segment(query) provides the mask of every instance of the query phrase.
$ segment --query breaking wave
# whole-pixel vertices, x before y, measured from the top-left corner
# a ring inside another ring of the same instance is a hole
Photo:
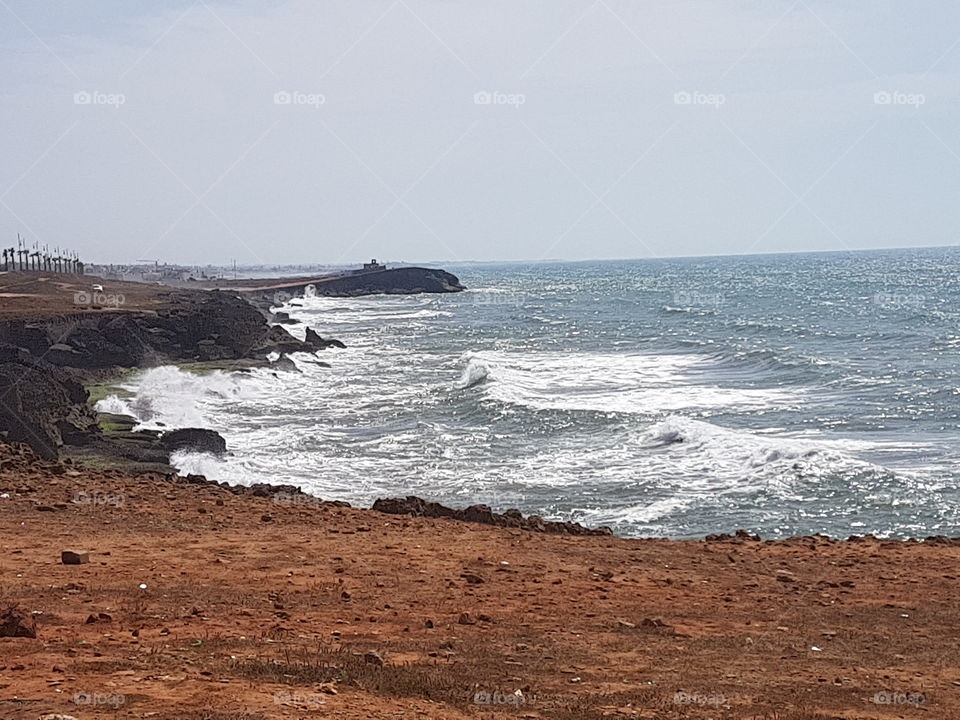
[[[525,406],[539,410],[566,410],[603,411],[650,415],[666,412],[727,409],[760,409],[795,406],[802,398],[802,394],[778,389],[724,387],[706,378],[704,372],[711,365],[707,357],[686,354],[666,355],[606,353],[539,353],[467,352],[460,360],[465,364],[458,388],[472,387],[488,380],[483,386],[489,397],[504,403]]]

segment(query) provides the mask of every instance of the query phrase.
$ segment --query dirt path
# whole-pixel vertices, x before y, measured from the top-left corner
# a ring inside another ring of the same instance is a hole
[[[33,720],[55,711],[78,719],[247,720],[262,718],[763,718],[785,720],[960,717],[957,586],[960,575],[960,547],[950,543],[836,542],[813,538],[771,543],[743,539],[705,542],[552,536],[448,521],[416,519],[332,506],[236,495],[220,488],[149,476],[133,478],[28,461],[0,445],[0,503],[0,606],[13,603],[37,622],[37,638],[0,638],[0,719]],[[88,564],[62,565],[64,549],[90,551]]]

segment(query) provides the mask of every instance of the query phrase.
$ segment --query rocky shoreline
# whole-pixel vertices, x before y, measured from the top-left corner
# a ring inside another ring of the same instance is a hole
[[[286,313],[275,311],[269,297],[256,293],[238,293],[216,290],[166,290],[155,293],[166,301],[161,309],[133,310],[121,314],[81,313],[42,320],[0,319],[0,436],[9,444],[23,443],[22,456],[54,463],[64,460],[68,463],[158,475],[172,481],[178,476],[169,464],[171,454],[182,449],[221,455],[228,447],[215,429],[181,428],[162,433],[135,430],[136,418],[94,411],[86,384],[106,384],[132,369],[168,364],[188,364],[236,370],[257,366],[288,370],[297,368],[285,355],[296,352],[318,353],[329,348],[344,348],[342,341],[323,338],[310,327],[301,342],[282,326],[293,322]],[[580,535],[611,535],[609,528],[590,529],[576,523],[546,521],[536,516],[525,517],[516,509],[497,514],[483,504],[458,510],[412,496],[402,499],[378,499],[372,509],[390,514],[451,519],[551,534]],[[403,268],[401,285],[412,293],[431,283],[428,293],[463,289],[455,276],[432,270],[426,280],[412,268]],[[232,492],[309,503],[324,502],[295,487],[259,484],[249,488],[213,483]],[[341,289],[348,295],[375,287],[370,276],[358,276]],[[206,478],[188,474],[182,482],[204,485]],[[394,272],[389,286],[397,285]]]
[[[108,418],[112,427],[106,428],[88,402],[87,383],[101,383],[133,369],[180,363],[194,363],[238,369],[255,365],[285,368],[282,357],[291,352],[315,352],[343,344],[325,339],[311,331],[303,342],[280,326],[270,325],[256,308],[235,295],[218,291],[166,291],[164,308],[107,313],[81,312],[45,320],[0,320],[0,418],[0,436],[11,442],[24,442],[45,459],[57,459],[63,453],[150,464],[166,464],[170,451],[155,433],[134,433],[117,417]],[[271,363],[270,356],[282,358]]]
[[[279,371],[297,370],[287,354],[304,352],[313,353],[344,346],[340,340],[322,338],[313,328],[307,328],[304,341],[292,336],[282,325],[292,322],[284,313],[272,314],[276,294],[247,287],[232,290],[175,288],[134,283],[118,283],[85,276],[46,276],[41,273],[0,273],[0,296],[4,297],[0,326],[0,441],[27,443],[39,456],[52,461],[63,455],[92,463],[139,469],[167,470],[171,450],[212,447],[210,435],[199,429],[181,438],[177,448],[154,432],[134,432],[130,417],[100,416],[91,408],[86,386],[106,383],[131,370],[172,363],[200,370],[269,367]],[[333,279],[323,285],[323,294],[338,295],[409,292],[458,292],[464,288],[456,277],[439,269],[403,268]],[[304,289],[278,279],[255,282],[284,288],[284,298]],[[89,293],[91,281],[102,282],[107,291]]]
[[[131,369],[183,363],[210,368],[238,370],[255,366],[285,371],[297,369],[287,355],[296,352],[318,353],[326,349],[346,347],[339,340],[323,338],[310,327],[301,342],[283,327],[293,323],[287,314],[277,311],[268,292],[232,292],[215,290],[165,290],[155,293],[166,301],[161,308],[107,314],[86,312],[40,320],[0,319],[0,437],[9,444],[23,443],[38,459],[137,473],[153,473],[173,481],[177,472],[169,465],[171,454],[181,449],[222,455],[228,448],[216,429],[180,428],[163,433],[135,429],[136,418],[94,411],[87,384],[107,384]],[[452,519],[551,534],[582,535],[610,535],[609,528],[590,529],[573,522],[550,522],[536,516],[525,517],[516,509],[497,514],[483,504],[457,510],[413,496],[402,499],[378,499],[372,508],[383,513]],[[379,287],[385,292],[454,292],[464,289],[456,277],[442,271],[407,268],[338,280],[339,286],[325,289],[325,293],[365,294]],[[261,484],[248,488],[220,483],[221,488],[262,497],[288,497],[294,502],[324,502],[295,487]],[[207,484],[206,477],[189,475],[183,482]],[[390,277],[387,290],[374,276]]]

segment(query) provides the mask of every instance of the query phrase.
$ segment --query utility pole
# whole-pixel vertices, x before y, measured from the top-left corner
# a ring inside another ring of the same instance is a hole
[[[25,250],[23,241],[18,233],[18,253],[19,268],[21,272],[24,271],[25,259],[26,255],[28,254],[28,250]]]

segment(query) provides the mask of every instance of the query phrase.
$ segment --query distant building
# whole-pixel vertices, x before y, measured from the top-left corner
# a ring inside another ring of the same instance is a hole
[[[375,258],[368,263],[364,263],[363,267],[363,271],[367,272],[384,270],[386,269],[385,265],[380,264]]]

